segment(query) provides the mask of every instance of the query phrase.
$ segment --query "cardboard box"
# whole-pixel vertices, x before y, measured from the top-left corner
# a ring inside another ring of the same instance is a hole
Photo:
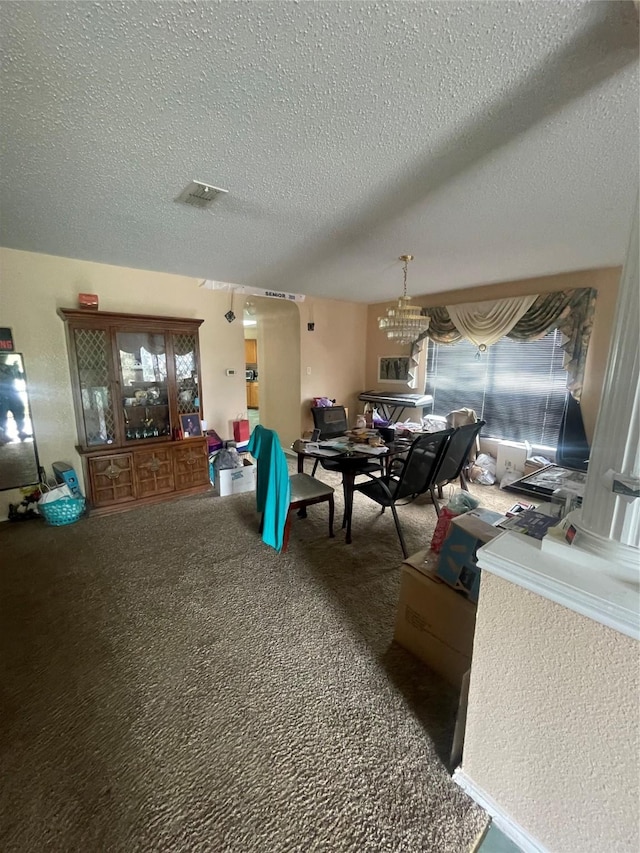
[[[525,461],[524,472],[524,476],[528,476],[534,473],[544,467],[545,467],[545,462],[538,462],[531,458],[529,458]]]
[[[463,514],[452,519],[448,534],[442,546],[437,568],[437,576],[452,587],[465,593],[472,602],[478,602],[480,580],[480,570],[476,563],[477,549],[501,533],[502,529],[494,527],[492,522],[496,522],[504,518],[501,514],[489,510],[479,509]]]
[[[464,737],[466,728],[466,724],[470,678],[470,669],[464,675],[462,680],[458,708],[455,725],[449,765],[450,769],[454,769],[461,765],[463,756]]]
[[[215,476],[214,489],[219,496],[226,496],[255,490],[256,486],[256,464],[244,459],[242,468],[225,469],[215,472]]]
[[[496,475],[498,482],[507,474],[516,474],[523,476],[526,461],[529,455],[529,448],[527,444],[507,441],[502,441],[498,444],[496,462]]]
[[[460,687],[465,672],[470,669],[475,626],[476,606],[466,598],[446,585],[432,572],[427,569],[420,571],[406,563],[402,565],[400,592],[394,639],[455,687]]]

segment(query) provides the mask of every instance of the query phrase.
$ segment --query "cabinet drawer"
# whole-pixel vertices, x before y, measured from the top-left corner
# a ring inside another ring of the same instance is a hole
[[[206,441],[198,439],[187,439],[182,442],[173,444],[172,449],[174,478],[176,491],[209,483],[209,471]]]
[[[88,460],[89,477],[91,490],[91,501],[96,506],[121,503],[136,500],[133,464],[133,455],[127,453],[93,457]]]
[[[168,446],[141,451],[136,449],[135,458],[135,472],[137,497],[142,498],[175,491],[172,458]]]

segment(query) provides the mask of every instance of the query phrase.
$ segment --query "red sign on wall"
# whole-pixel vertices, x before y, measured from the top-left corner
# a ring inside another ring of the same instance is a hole
[[[10,328],[0,327],[0,351],[9,352],[14,352],[14,344],[13,340],[12,331]]]

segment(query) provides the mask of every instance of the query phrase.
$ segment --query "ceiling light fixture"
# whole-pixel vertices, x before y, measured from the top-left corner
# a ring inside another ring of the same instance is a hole
[[[399,260],[403,262],[403,296],[398,299],[397,307],[387,309],[386,316],[378,318],[378,328],[385,332],[387,337],[395,342],[402,344],[412,343],[424,332],[428,329],[430,320],[428,316],[422,315],[420,306],[411,306],[411,297],[407,296],[407,273],[408,263],[413,260],[413,255],[408,254],[400,256]]]

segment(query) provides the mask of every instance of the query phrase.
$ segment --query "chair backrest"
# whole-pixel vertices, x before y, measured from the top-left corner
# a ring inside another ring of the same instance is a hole
[[[447,482],[453,481],[459,477],[463,468],[469,457],[470,453],[485,422],[481,420],[474,423],[466,424],[455,429],[445,453],[440,468],[437,473],[435,482],[443,484]]]
[[[423,493],[429,490],[435,483],[435,479],[454,431],[450,429],[426,434],[417,437],[412,444],[404,464],[394,491],[394,501],[406,497]]]
[[[327,407],[312,407],[311,409],[315,428],[320,430],[320,439],[328,439],[343,435],[348,429],[348,422],[345,408],[342,406],[331,406]]]

